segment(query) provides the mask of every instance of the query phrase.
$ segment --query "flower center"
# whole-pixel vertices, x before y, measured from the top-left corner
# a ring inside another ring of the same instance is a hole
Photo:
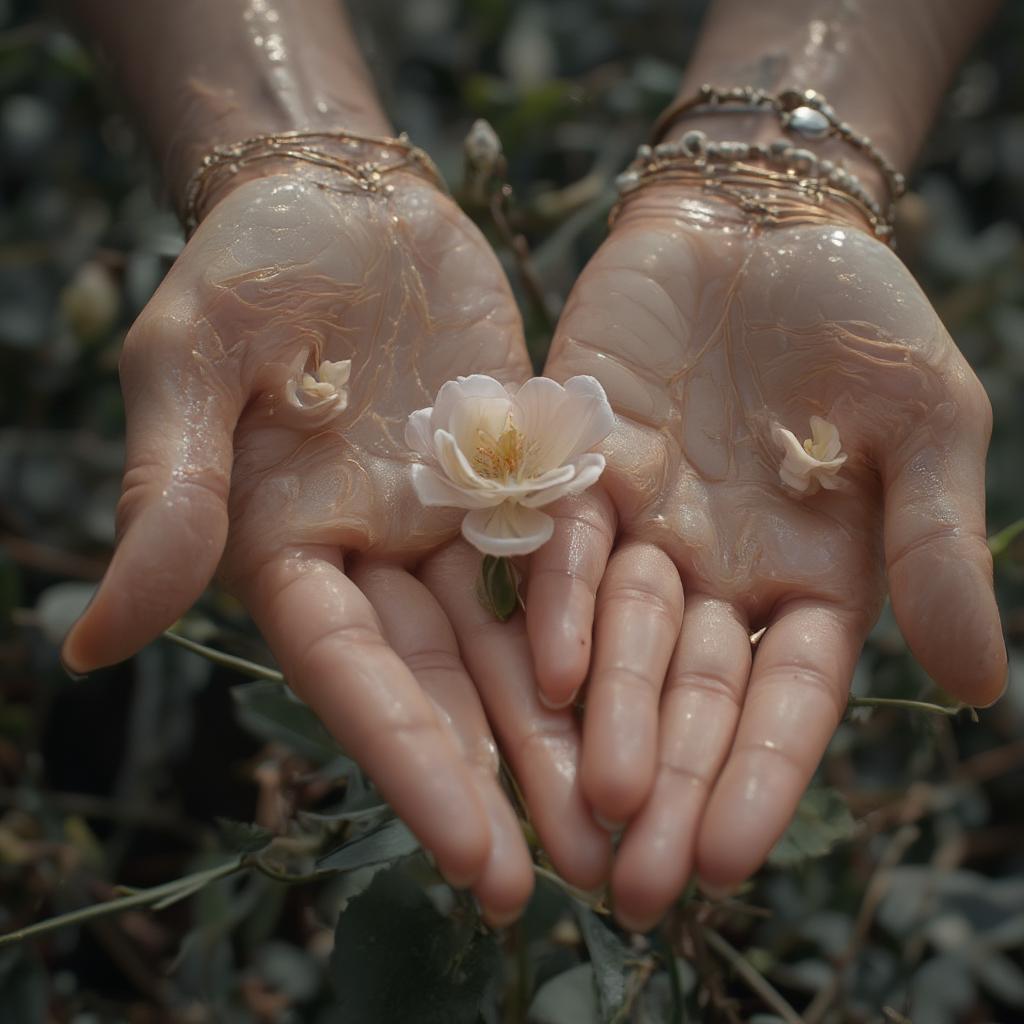
[[[513,424],[509,423],[501,434],[496,438],[482,430],[478,430],[476,447],[472,459],[472,467],[481,477],[494,480],[503,480],[520,475],[523,466],[525,451],[524,437]]]
[[[811,456],[819,461],[824,461],[824,450],[825,446],[816,444],[813,439],[808,439],[804,440],[803,445],[804,450]]]

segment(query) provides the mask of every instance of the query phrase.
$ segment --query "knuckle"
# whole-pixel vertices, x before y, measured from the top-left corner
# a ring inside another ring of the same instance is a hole
[[[617,606],[641,605],[645,615],[662,618],[670,625],[678,629],[682,616],[680,594],[670,592],[670,586],[638,580],[613,581],[603,588],[599,595],[601,611],[606,614],[613,612]]]
[[[729,678],[726,672],[712,668],[683,670],[669,676],[666,686],[670,690],[680,690],[701,691],[716,699],[724,700],[738,710],[742,707],[739,682]]]
[[[845,689],[839,685],[836,679],[816,665],[806,661],[794,659],[771,666],[767,671],[760,684],[760,689],[766,689],[772,686],[788,689],[798,688],[807,691],[809,699],[823,700],[838,724],[846,710],[846,698]]]
[[[461,661],[454,650],[436,647],[416,650],[403,654],[403,660],[414,675],[441,673],[463,673]]]

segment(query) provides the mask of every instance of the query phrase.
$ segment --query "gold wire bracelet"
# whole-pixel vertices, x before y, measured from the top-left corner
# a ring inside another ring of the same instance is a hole
[[[612,223],[631,194],[654,183],[674,182],[700,186],[705,190],[733,199],[745,212],[759,216],[763,223],[777,223],[779,218],[774,210],[787,200],[780,195],[774,203],[763,199],[765,189],[786,193],[791,203],[793,195],[822,207],[827,199],[848,206],[860,216],[875,236],[891,245],[893,227],[889,214],[890,210],[874,200],[857,177],[833,161],[819,159],[811,151],[793,146],[785,140],[767,144],[732,141],[710,141],[700,130],[689,130],[679,141],[640,146],[632,163],[616,180],[620,197],[609,218]],[[786,219],[794,219],[791,210]]]
[[[383,181],[388,175],[401,171],[415,173],[446,193],[447,188],[439,170],[426,152],[412,144],[405,132],[396,137],[376,137],[347,132],[289,131],[280,133],[257,136],[236,142],[216,145],[202,160],[187,182],[182,201],[181,218],[188,236],[192,234],[201,219],[207,201],[224,180],[262,162],[290,160],[325,168],[341,174],[354,191],[389,194],[394,186]]]

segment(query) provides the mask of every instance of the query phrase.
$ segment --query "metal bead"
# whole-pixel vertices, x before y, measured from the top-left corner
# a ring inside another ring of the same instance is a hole
[[[768,147],[769,153],[772,157],[780,158],[785,156],[792,147],[787,139],[779,139],[772,142]]]
[[[639,184],[640,180],[640,176],[637,171],[628,170],[621,173],[616,177],[615,182],[616,186],[620,193],[624,193],[634,190]]]
[[[794,170],[803,173],[814,173],[817,169],[817,158],[811,151],[804,149],[794,149],[788,155],[789,161]]]
[[[654,155],[659,158],[669,158],[678,155],[679,151],[674,143],[668,142],[663,142],[656,145],[653,150]]]
[[[650,159],[653,153],[653,150],[651,146],[647,144],[641,144],[636,151],[636,158],[645,161]]]
[[[829,160],[821,160],[818,164],[818,169],[820,174],[827,177],[835,168],[834,162]]]
[[[719,144],[719,151],[722,157],[727,159],[736,160],[745,159],[749,154],[750,148],[747,144],[740,142],[727,141]]]
[[[697,130],[690,130],[683,135],[680,144],[681,149],[684,154],[693,157],[699,157],[703,155],[707,147],[707,138],[704,132]]]
[[[797,107],[791,111],[785,121],[786,127],[807,139],[822,139],[829,135],[832,127],[827,117],[819,111],[811,107],[804,105]]]

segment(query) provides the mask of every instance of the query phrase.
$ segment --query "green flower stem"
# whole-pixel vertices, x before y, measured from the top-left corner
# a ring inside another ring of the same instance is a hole
[[[163,636],[177,645],[214,663],[237,671],[252,678],[267,680],[281,683],[285,682],[283,674],[278,671],[243,658],[222,652],[187,638],[168,630],[164,632]]]
[[[191,895],[211,883],[248,867],[243,857],[238,857],[214,868],[205,869],[149,889],[135,891],[130,894],[43,920],[20,930],[0,935],[0,946],[12,944],[65,927],[139,907],[162,904],[166,906],[175,901],[175,897]]]
[[[920,711],[937,714],[956,719],[962,712],[967,712],[972,721],[976,723],[979,719],[975,708],[967,704],[945,705],[908,699],[873,697],[851,697],[848,701],[848,708],[852,709],[860,707],[897,708],[915,711]]]
[[[1024,534],[1024,518],[1021,518],[990,537],[988,543],[993,558],[998,558],[1006,552],[1019,535]]]

